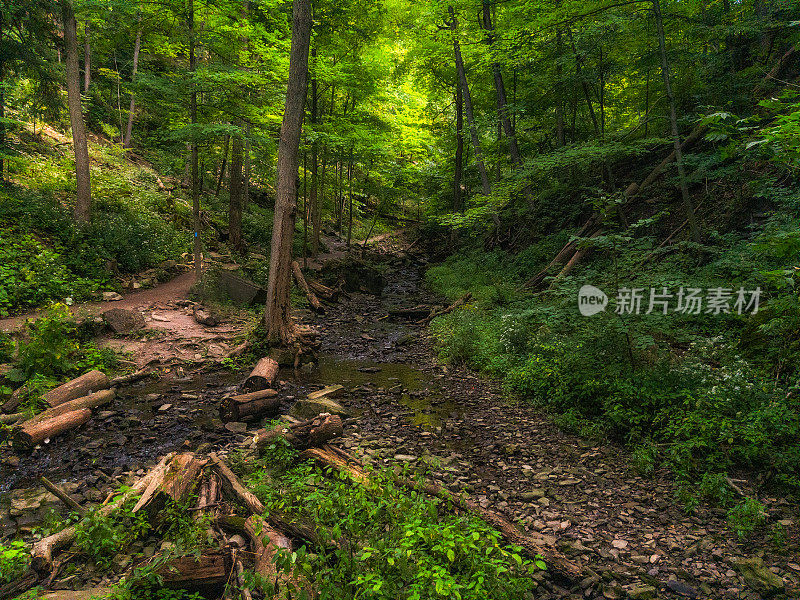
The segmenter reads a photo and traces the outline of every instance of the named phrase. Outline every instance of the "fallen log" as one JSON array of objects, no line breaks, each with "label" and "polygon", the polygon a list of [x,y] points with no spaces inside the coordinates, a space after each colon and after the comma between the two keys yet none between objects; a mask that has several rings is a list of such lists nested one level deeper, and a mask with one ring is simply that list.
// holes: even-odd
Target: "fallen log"
[{"label": "fallen log", "polygon": [[274,382],[278,374],[279,366],[275,360],[269,357],[266,357],[259,360],[251,373],[245,381],[242,387],[246,392],[253,392],[263,390],[269,388]]},{"label": "fallen log", "polygon": [[26,428],[58,416],[77,410],[87,408],[94,408],[108,404],[112,402],[115,396],[115,390],[107,389],[79,398],[65,402],[55,407],[46,410],[36,415],[21,425]]},{"label": "fallen log", "polygon": [[[576,244],[576,240],[569,240],[562,248],[556,256],[552,259],[548,265],[533,277],[526,281],[522,286],[526,288],[534,288],[540,285],[555,264],[563,264],[568,261],[575,251]],[[593,215],[586,222],[581,229],[576,235],[576,237],[582,237],[587,233],[591,233],[596,223],[596,219]]]},{"label": "fallen log", "polygon": [[472,297],[472,293],[468,292],[461,297],[449,306],[439,311],[434,311],[427,317],[416,322],[421,325],[428,325],[434,318],[448,314],[457,308],[467,303]]},{"label": "fallen log", "polygon": [[[40,540],[35,543],[31,552],[31,568],[38,573],[48,573],[52,568],[54,551],[71,544],[75,537],[77,531],[75,526],[70,526]],[[104,516],[108,515],[129,499],[143,492],[147,487],[153,477],[157,476],[160,471],[166,468],[167,464],[175,454],[170,453],[162,458],[149,472],[136,482],[113,502],[98,509],[99,513]]]},{"label": "fallen log", "polygon": [[281,437],[287,440],[293,447],[302,450],[312,447],[318,447],[324,445],[333,438],[340,437],[343,433],[343,427],[341,419],[338,415],[323,413],[312,419],[289,425],[279,425],[269,430],[263,428],[257,432],[254,438],[255,445],[260,452],[272,442]]},{"label": "fallen log", "polygon": [[10,414],[4,414],[0,415],[0,424],[9,425],[13,424],[26,418],[26,413],[14,413]]},{"label": "fallen log", "polygon": [[[520,546],[529,558],[543,557],[550,568],[564,578],[574,583],[583,573],[578,565],[564,556],[553,547],[556,540],[548,540],[543,536],[523,532],[499,513],[483,508],[472,500],[453,496],[441,487],[434,484],[423,484],[397,477],[396,482],[405,487],[447,500],[460,510],[473,514],[497,530],[508,543]],[[315,448],[304,451],[300,456],[312,459],[322,466],[334,469],[346,474],[355,482],[366,486],[373,483],[354,457],[350,457],[341,450],[334,451],[332,447],[328,446],[324,448]]]},{"label": "fallen log", "polygon": [[62,501],[69,508],[81,515],[85,515],[87,510],[83,507],[63,490],[63,489],[52,482],[44,476],[40,476],[40,481],[44,487]]},{"label": "fallen log", "polygon": [[22,401],[22,395],[25,390],[25,385],[17,388],[13,391],[11,395],[2,406],[0,410],[5,413],[10,413],[18,408]]},{"label": "fallen log", "polygon": [[431,308],[427,306],[419,305],[411,308],[406,308],[390,309],[388,313],[390,317],[399,318],[413,319],[415,320],[424,319],[430,316],[431,312]]},{"label": "fallen log", "polygon": [[277,411],[281,401],[278,397],[278,392],[271,389],[267,389],[240,395],[233,396],[222,400],[219,411],[221,419],[225,422],[236,421],[245,421],[254,419],[266,413]]},{"label": "fallen log", "polygon": [[165,468],[158,471],[153,477],[131,512],[137,512],[157,497],[170,498],[177,503],[186,498],[194,489],[197,483],[199,474],[208,461],[198,458],[194,453],[189,452],[176,455]]},{"label": "fallen log", "polygon": [[310,289],[314,292],[316,296],[330,302],[337,302],[339,297],[342,293],[341,287],[333,288],[311,279],[306,279],[307,283]]},{"label": "fallen log", "polygon": [[4,584],[0,586],[0,600],[7,600],[11,598],[15,598],[34,586],[39,580],[38,576],[34,572],[30,571],[19,578]]},{"label": "fallen log", "polygon": [[84,408],[65,413],[30,425],[25,424],[14,432],[12,436],[14,447],[29,450],[43,441],[80,426],[87,422],[91,417],[91,409]]},{"label": "fallen log", "polygon": [[153,362],[158,362],[157,361],[149,361],[145,367],[133,373],[116,377],[110,380],[110,387],[121,387],[148,377],[153,374],[148,365]]},{"label": "fallen log", "polygon": [[94,369],[60,386],[49,391],[42,396],[46,403],[51,407],[57,406],[65,402],[89,395],[96,391],[106,389],[110,387],[110,383],[108,377],[103,373]]},{"label": "fallen log", "polygon": [[228,580],[231,569],[231,560],[228,552],[216,550],[204,553],[198,557],[190,556],[175,558],[169,561],[155,571],[166,587],[173,589],[197,588],[199,587],[224,585]]},{"label": "fallen log", "polygon": [[303,275],[299,263],[296,261],[292,261],[292,272],[296,283],[305,294],[308,301],[314,311],[320,313],[324,312],[324,308],[318,298],[310,288]]}]

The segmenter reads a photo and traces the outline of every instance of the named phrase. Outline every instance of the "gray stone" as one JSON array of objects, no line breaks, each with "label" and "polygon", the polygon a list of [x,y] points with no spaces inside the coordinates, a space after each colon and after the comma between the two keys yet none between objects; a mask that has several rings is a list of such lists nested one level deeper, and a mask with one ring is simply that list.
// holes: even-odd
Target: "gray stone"
[{"label": "gray stone", "polygon": [[412,462],[418,459],[417,458],[417,457],[413,455],[401,454],[395,454],[393,459],[406,462]]},{"label": "gray stone", "polygon": [[347,416],[348,412],[342,405],[328,398],[323,397],[316,399],[300,399],[295,402],[290,411],[290,415],[304,419],[312,418],[321,413],[328,413],[343,416]]},{"label": "gray stone", "polygon": [[741,574],[744,579],[746,584],[754,591],[759,593],[764,597],[768,597],[783,591],[785,587],[783,579],[764,566],[762,559],[756,557],[747,559],[745,558],[734,558],[731,562],[734,569]]},{"label": "gray stone", "polygon": [[103,291],[102,294],[103,301],[109,302],[112,301],[121,301],[123,298],[119,293],[111,291]]},{"label": "gray stone", "polygon": [[145,327],[145,319],[143,315],[137,311],[128,309],[118,308],[112,308],[103,313],[103,319],[110,328],[117,334],[130,334]]},{"label": "gray stone", "polygon": [[225,429],[233,433],[245,433],[247,430],[247,424],[243,422],[229,422],[225,424]]},{"label": "gray stone", "polygon": [[531,502],[541,498],[545,497],[546,494],[544,490],[540,488],[535,488],[529,491],[520,493],[519,496],[520,500],[526,502]]}]

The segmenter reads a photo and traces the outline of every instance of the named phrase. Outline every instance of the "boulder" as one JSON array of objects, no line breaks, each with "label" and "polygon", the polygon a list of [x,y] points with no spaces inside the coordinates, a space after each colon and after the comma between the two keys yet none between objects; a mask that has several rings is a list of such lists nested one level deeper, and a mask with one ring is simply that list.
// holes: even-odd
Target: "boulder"
[{"label": "boulder", "polygon": [[628,593],[628,595],[631,600],[654,600],[657,596],[657,591],[655,587],[648,585],[642,585],[632,588]]},{"label": "boulder", "polygon": [[758,593],[765,598],[769,597],[784,591],[785,584],[782,578],[765,567],[761,558],[754,557],[752,558],[734,558],[731,562],[732,567],[743,577],[747,585],[754,591]]},{"label": "boulder", "polygon": [[103,301],[107,302],[114,301],[121,301],[123,298],[119,293],[111,291],[102,291],[102,297]]},{"label": "boulder", "polygon": [[145,319],[142,314],[134,310],[119,308],[113,308],[103,312],[103,319],[108,326],[117,334],[129,334],[139,330],[145,327]]}]

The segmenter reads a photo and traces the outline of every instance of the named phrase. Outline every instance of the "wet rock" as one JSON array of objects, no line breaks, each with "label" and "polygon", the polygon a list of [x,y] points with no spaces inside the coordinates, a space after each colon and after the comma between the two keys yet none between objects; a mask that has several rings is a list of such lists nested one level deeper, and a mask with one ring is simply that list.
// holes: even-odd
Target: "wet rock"
[{"label": "wet rock", "polygon": [[228,422],[224,424],[225,429],[232,433],[236,433],[238,434],[247,432],[247,424],[243,422],[235,422],[231,421],[233,422]]},{"label": "wet rock", "polygon": [[318,414],[327,412],[328,413],[341,416],[347,416],[348,412],[342,405],[328,398],[323,397],[316,399],[305,398],[297,400],[290,410],[290,415],[300,418],[312,418]]},{"label": "wet rock", "polygon": [[657,592],[655,587],[648,585],[633,587],[628,593],[629,598],[632,600],[654,600],[657,596]]},{"label": "wet rock", "polygon": [[679,580],[669,580],[666,585],[672,591],[679,595],[690,598],[696,598],[699,596],[699,592],[690,586]]},{"label": "wet rock", "polygon": [[734,558],[731,562],[734,569],[742,575],[748,587],[765,597],[769,597],[783,591],[785,586],[783,579],[765,567],[761,558],[755,557],[752,558]]}]

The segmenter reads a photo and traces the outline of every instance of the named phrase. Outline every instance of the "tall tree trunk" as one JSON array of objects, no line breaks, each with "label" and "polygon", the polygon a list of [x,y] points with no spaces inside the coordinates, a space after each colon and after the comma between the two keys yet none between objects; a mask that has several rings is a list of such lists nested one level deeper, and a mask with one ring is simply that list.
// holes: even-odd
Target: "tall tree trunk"
[{"label": "tall tree trunk", "polygon": [[300,140],[307,84],[309,48],[311,31],[310,0],[293,0],[293,20],[289,75],[284,113],[278,150],[276,182],[276,201],[270,260],[270,265],[264,321],[270,343],[290,344],[296,340],[296,334],[290,313],[290,286],[292,274],[291,262],[296,210],[296,199]]},{"label": "tall tree trunk", "polygon": [[[513,161],[517,167],[521,166],[522,162],[513,125],[509,116],[507,104],[507,97],[501,70],[498,62],[493,60],[492,65],[493,77],[497,100],[498,110],[503,129],[509,143],[509,152]],[[483,26],[487,33],[487,43],[491,46],[494,41],[494,29],[491,17],[490,4],[489,0],[483,0],[482,4],[483,8]]]},{"label": "tall tree trunk", "polygon": [[347,248],[349,249],[351,245],[352,233],[353,209],[353,170],[354,166],[353,161],[353,153],[354,147],[351,143],[350,155],[348,165],[348,221],[347,244]]},{"label": "tall tree trunk", "polygon": [[491,188],[483,157],[481,146],[476,125],[474,121],[474,115],[471,97],[465,73],[463,61],[458,40],[458,21],[456,17],[452,6],[448,6],[448,10],[450,18],[450,28],[453,34],[453,40],[455,59],[458,74],[463,94],[465,108],[475,155],[475,159],[481,176],[483,194],[487,196],[491,194]]},{"label": "tall tree trunk", "polygon": [[[319,252],[320,236],[321,214],[318,197],[318,164],[319,160],[318,151],[318,143],[316,137],[312,143],[312,157],[311,170],[312,182],[310,196],[310,215],[312,226],[312,244],[311,253],[312,257],[316,258]],[[317,80],[315,75],[311,80],[312,97],[311,100],[311,123],[316,135],[316,129],[318,110]],[[316,47],[311,51],[311,55],[315,62],[317,54]]]},{"label": "tall tree trunk", "polygon": [[[135,101],[135,95],[132,88],[131,93],[128,115],[127,124],[123,140],[123,148],[131,148],[132,129],[134,117]],[[134,84],[137,72],[141,41],[142,30],[140,25],[138,29],[134,47],[132,72],[131,79],[131,85]],[[138,15],[138,22],[141,24],[141,14]]]},{"label": "tall tree trunk", "polygon": [[556,141],[558,147],[563,147],[565,143],[563,94],[562,91],[563,87],[562,82],[563,73],[562,72],[561,58],[563,50],[562,31],[558,28],[556,34],[556,83],[555,87],[556,97]]},{"label": "tall tree trunk", "polygon": [[251,127],[249,122],[245,129],[245,134],[246,136],[245,143],[243,191],[242,204],[242,209],[246,210],[249,204],[250,196],[251,163],[251,144],[250,135]]},{"label": "tall tree trunk", "polygon": [[[194,243],[193,248],[195,275],[198,282],[202,281],[202,247],[200,213],[199,166],[199,153],[194,126],[192,130],[191,151],[191,189],[194,231]],[[189,40],[189,68],[191,75],[190,114],[190,121],[193,126],[197,124],[197,93],[195,79],[196,63],[195,48],[196,44],[195,35],[194,0],[188,0]]]},{"label": "tall tree trunk", "polygon": [[217,183],[215,191],[215,197],[218,197],[221,189],[222,183],[223,182],[226,170],[228,153],[230,142],[230,136],[229,134],[225,136],[223,155],[218,175]]},{"label": "tall tree trunk", "polygon": [[652,0],[654,14],[656,22],[661,60],[662,73],[665,89],[669,102],[671,127],[675,150],[675,160],[678,172],[683,204],[694,241],[699,243],[701,239],[701,234],[694,210],[689,196],[681,148],[681,142],[677,124],[676,109],[676,104],[670,81],[669,66],[666,53],[663,20],[659,0]]},{"label": "tall tree trunk", "polygon": [[[5,59],[6,61],[5,53],[0,53],[0,185],[5,184],[5,146],[6,142],[5,127]],[[0,9],[0,46],[2,46],[4,41],[4,22],[3,11]]]},{"label": "tall tree trunk", "polygon": [[231,150],[230,178],[229,191],[229,240],[231,248],[237,251],[242,251],[241,225],[242,215],[242,192],[243,140],[239,134],[235,134],[232,139]]},{"label": "tall tree trunk", "polygon": [[76,173],[77,193],[74,215],[76,220],[87,224],[90,220],[91,206],[91,195],[89,161],[87,140],[81,105],[77,31],[77,23],[72,5],[71,0],[62,0],[62,12],[64,24],[64,35],[66,78],[69,112],[72,131]]},{"label": "tall tree trunk", "polygon": [[307,268],[308,244],[308,232],[309,210],[308,185],[307,152],[306,144],[304,142],[304,147],[302,155],[303,165],[303,213],[303,240],[302,244],[303,260],[303,268]]},{"label": "tall tree trunk", "polygon": [[460,211],[463,205],[462,188],[464,153],[463,120],[463,103],[462,92],[460,82],[456,81],[456,146],[454,176],[453,193],[453,210]]},{"label": "tall tree trunk", "polygon": [[582,73],[582,60],[578,52],[574,41],[572,37],[571,31],[568,31],[576,64],[576,76],[580,81],[588,109],[595,133],[599,138],[600,130],[594,110],[588,83]]},{"label": "tall tree trunk", "polygon": [[85,40],[84,41],[84,93],[88,93],[91,83],[91,49],[90,26],[87,22],[84,29]]}]

